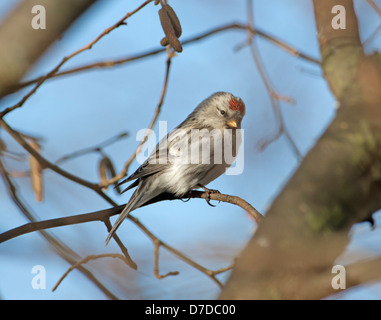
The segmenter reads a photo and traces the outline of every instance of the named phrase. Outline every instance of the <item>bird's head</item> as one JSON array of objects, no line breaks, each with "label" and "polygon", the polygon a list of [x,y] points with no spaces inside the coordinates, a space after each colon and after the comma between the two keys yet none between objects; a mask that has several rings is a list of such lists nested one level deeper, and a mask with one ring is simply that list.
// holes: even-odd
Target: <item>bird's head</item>
[{"label": "bird's head", "polygon": [[241,98],[237,97],[230,93],[226,92],[217,92],[206,99],[196,108],[193,114],[204,126],[220,129],[241,129],[241,122],[245,114],[245,105]]}]

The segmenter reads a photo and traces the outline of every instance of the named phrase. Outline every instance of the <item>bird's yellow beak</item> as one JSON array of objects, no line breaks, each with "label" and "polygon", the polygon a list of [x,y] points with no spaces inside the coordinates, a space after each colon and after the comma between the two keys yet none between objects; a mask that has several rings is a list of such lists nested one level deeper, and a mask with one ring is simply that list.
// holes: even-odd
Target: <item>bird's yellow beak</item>
[{"label": "bird's yellow beak", "polygon": [[227,125],[232,128],[237,128],[237,124],[236,121],[232,120],[228,122],[227,121]]}]

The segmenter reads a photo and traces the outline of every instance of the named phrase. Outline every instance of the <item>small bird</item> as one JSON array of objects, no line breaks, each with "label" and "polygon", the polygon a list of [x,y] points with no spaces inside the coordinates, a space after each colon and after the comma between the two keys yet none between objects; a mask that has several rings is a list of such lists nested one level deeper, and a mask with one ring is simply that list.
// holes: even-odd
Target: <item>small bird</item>
[{"label": "small bird", "polygon": [[226,92],[216,92],[199,104],[196,108],[184,121],[161,140],[145,162],[131,175],[118,185],[135,180],[132,184],[125,189],[122,193],[135,187],[137,188],[114,224],[107,237],[106,242],[107,245],[120,225],[128,215],[132,211],[164,192],[180,197],[185,196],[191,189],[202,188],[208,194],[216,190],[208,190],[205,186],[225,172],[235,160],[242,140],[241,135],[241,122],[245,114],[245,105],[242,99]]}]

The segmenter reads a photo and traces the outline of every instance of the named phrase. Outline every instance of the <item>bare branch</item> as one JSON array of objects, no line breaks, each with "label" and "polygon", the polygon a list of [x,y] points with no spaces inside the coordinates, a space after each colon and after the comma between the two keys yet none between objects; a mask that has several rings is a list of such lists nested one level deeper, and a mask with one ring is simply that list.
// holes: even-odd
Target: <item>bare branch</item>
[{"label": "bare branch", "polygon": [[98,152],[108,146],[125,138],[129,136],[128,132],[123,132],[111,138],[110,138],[105,141],[100,143],[95,146],[90,147],[75,151],[65,155],[65,156],[60,157],[59,159],[55,161],[55,164],[59,164],[66,161],[91,153],[96,152]]},{"label": "bare branch", "polygon": [[163,279],[169,276],[174,276],[179,274],[179,272],[178,271],[174,271],[166,273],[167,274],[161,275],[159,272],[159,252],[161,244],[161,242],[159,239],[155,239],[154,244],[154,258],[155,256],[154,265],[154,274],[157,279]]},{"label": "bare branch", "polygon": [[[90,213],[59,218],[36,222],[29,223],[0,234],[0,243],[4,242],[16,237],[33,232],[46,229],[96,221],[100,221],[105,222],[112,216],[119,214],[125,206],[125,205],[115,206],[115,207]],[[213,193],[208,196],[212,200],[221,201],[237,205],[246,210],[254,220],[258,223],[262,220],[262,215],[246,201],[238,197],[219,193]],[[206,199],[208,195],[204,192],[193,190],[183,197],[179,198],[165,193],[156,197],[143,206],[166,200],[178,200],[192,198]],[[127,217],[135,223],[139,221],[131,215]],[[141,227],[145,228],[142,224],[137,223]],[[148,233],[144,230],[145,233]]]},{"label": "bare branch", "polygon": [[381,8],[379,7],[378,6],[373,0],[366,0],[368,3],[381,18]]},{"label": "bare branch", "polygon": [[[73,264],[63,275],[58,281],[52,289],[53,293],[56,290],[63,280],[67,277],[69,273],[75,269],[79,269],[84,264],[92,260],[94,260],[102,258],[116,258],[121,260],[127,264],[129,263],[126,260],[125,256],[118,254],[112,253],[110,254],[109,254],[90,255],[79,261]],[[115,296],[114,301],[116,298]]]},{"label": "bare branch", "polygon": [[[299,161],[303,158],[293,139],[287,129],[281,112],[279,102],[282,96],[276,92],[264,67],[260,56],[259,51],[253,39],[256,34],[254,31],[253,11],[252,4],[252,0],[247,0],[248,14],[248,18],[249,24],[251,28],[248,32],[248,37],[247,41],[250,46],[251,53],[255,62],[256,66],[264,84],[268,92],[270,98],[273,111],[275,116],[278,123],[278,129],[274,136],[269,139],[267,139],[263,142],[260,145],[261,150],[265,149],[268,145],[279,138],[283,133],[286,138],[290,144],[294,153]],[[286,99],[290,102],[290,97]]]}]

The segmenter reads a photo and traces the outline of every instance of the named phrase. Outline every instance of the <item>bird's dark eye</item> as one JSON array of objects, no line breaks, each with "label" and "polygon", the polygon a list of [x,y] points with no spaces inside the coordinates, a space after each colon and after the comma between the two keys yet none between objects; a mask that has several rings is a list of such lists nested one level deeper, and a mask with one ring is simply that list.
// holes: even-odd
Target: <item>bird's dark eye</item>
[{"label": "bird's dark eye", "polygon": [[220,114],[223,115],[227,114],[226,113],[226,111],[222,110],[220,110]]}]

